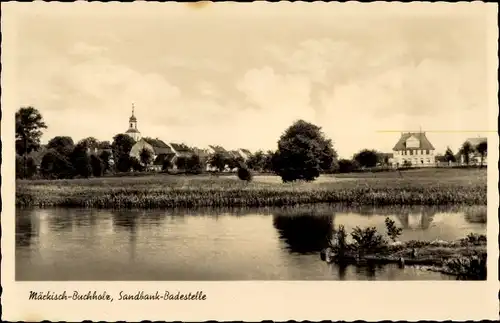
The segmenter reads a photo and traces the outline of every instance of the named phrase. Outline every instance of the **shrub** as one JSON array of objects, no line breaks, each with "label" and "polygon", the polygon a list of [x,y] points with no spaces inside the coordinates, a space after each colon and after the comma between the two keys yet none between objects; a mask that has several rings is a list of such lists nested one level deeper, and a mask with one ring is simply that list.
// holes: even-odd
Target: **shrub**
[{"label": "shrub", "polygon": [[380,250],[384,248],[387,244],[383,238],[377,231],[375,227],[370,227],[363,229],[357,227],[352,231],[351,236],[354,241],[354,247],[360,252],[371,252]]},{"label": "shrub", "polygon": [[398,236],[400,236],[402,232],[402,228],[399,228],[395,226],[395,221],[391,220],[390,218],[386,217],[385,222],[387,233],[391,240],[394,242],[397,240]]},{"label": "shrub", "polygon": [[333,237],[333,241],[331,247],[334,252],[341,257],[348,251],[349,247],[348,243],[347,242],[347,234],[343,225],[340,225],[338,229],[335,232]]},{"label": "shrub", "polygon": [[251,172],[248,168],[244,167],[239,167],[237,173],[239,179],[242,180],[249,182],[251,181],[253,177]]},{"label": "shrub", "polygon": [[356,161],[354,161],[346,159],[342,159],[338,161],[338,172],[341,173],[349,173],[354,171],[358,169],[360,167],[359,166]]},{"label": "shrub", "polygon": [[471,245],[469,244],[476,245],[481,245],[486,244],[487,240],[486,235],[477,234],[473,233],[471,233],[461,240],[461,244],[464,245]]},{"label": "shrub", "polygon": [[476,254],[468,257],[461,257],[453,258],[449,260],[445,263],[445,267],[451,274],[456,275],[458,280],[486,280],[487,274],[486,261],[487,263],[487,254],[484,252],[480,254]]}]

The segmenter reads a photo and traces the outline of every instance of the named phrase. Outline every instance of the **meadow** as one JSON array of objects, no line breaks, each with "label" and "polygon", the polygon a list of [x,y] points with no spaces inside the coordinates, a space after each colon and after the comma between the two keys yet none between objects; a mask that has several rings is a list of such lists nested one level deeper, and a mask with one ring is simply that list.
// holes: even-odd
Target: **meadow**
[{"label": "meadow", "polygon": [[16,207],[81,207],[104,208],[141,208],[244,207],[289,206],[317,203],[338,203],[346,205],[371,205],[375,206],[398,205],[486,205],[487,195],[487,170],[483,169],[428,168],[400,171],[323,175],[313,182],[282,183],[279,177],[271,175],[256,175],[252,182],[241,181],[235,176],[154,174],[146,176],[114,177],[62,180],[16,180]]}]

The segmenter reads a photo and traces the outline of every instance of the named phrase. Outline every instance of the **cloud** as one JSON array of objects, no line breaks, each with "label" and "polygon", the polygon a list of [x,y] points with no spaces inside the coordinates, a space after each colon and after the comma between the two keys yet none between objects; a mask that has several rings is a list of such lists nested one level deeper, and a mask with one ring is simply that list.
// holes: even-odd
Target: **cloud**
[{"label": "cloud", "polygon": [[[79,18],[78,23],[46,18],[50,25],[35,23],[20,34],[18,75],[20,104],[35,104],[42,112],[50,125],[44,139],[63,133],[77,138],[91,135],[108,140],[118,132],[125,131],[132,101],[136,106],[139,128],[144,135],[185,142],[196,145],[217,144],[255,149],[274,148],[281,133],[296,119],[304,119],[322,126],[327,136],[333,139],[341,155],[347,156],[362,148],[390,150],[397,139],[394,135],[380,134],[376,130],[414,129],[419,126],[427,129],[480,127],[486,120],[486,80],[485,43],[481,25],[443,19],[423,19],[388,17],[372,20],[342,17],[337,20],[317,13],[296,21],[290,16],[276,24],[277,17],[245,14],[227,19],[222,15],[216,19],[199,14],[194,21],[188,16],[175,15],[166,23],[163,15],[153,16],[141,15],[141,30],[136,29],[127,18],[116,18],[116,23],[109,27],[109,19],[94,20]],[[43,35],[59,33],[62,25],[67,28],[68,37],[53,37],[44,40]],[[181,36],[173,26],[179,24],[189,26]],[[436,137],[436,146],[453,138]],[[298,12],[293,18],[304,17]]]},{"label": "cloud", "polygon": [[106,52],[106,48],[104,47],[92,45],[84,42],[79,42],[75,43],[71,49],[70,47],[69,53],[70,55],[83,56],[90,56],[99,55],[99,56]]}]

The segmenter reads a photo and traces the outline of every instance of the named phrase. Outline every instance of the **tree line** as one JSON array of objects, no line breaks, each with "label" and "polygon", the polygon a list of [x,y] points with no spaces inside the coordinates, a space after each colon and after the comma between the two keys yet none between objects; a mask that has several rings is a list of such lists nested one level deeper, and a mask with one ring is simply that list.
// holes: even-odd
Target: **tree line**
[{"label": "tree line", "polygon": [[[91,136],[76,143],[69,136],[57,136],[51,139],[46,146],[47,151],[43,156],[38,170],[33,158],[29,157],[30,153],[41,149],[40,138],[47,127],[40,112],[33,107],[21,107],[16,114],[16,178],[31,178],[36,174],[44,178],[98,177],[108,173],[126,173],[130,171],[144,171],[153,164],[165,171],[172,167],[172,159],[162,154],[155,156],[150,149],[142,149],[136,158],[129,154],[135,143],[133,138],[125,134],[117,134],[111,143],[107,141],[100,142]],[[278,140],[276,150],[258,151],[245,160],[243,158],[219,151],[207,156],[196,154],[175,157],[175,166],[189,173],[201,173],[207,170],[206,165],[210,165],[213,171],[220,172],[226,169],[238,169],[238,174],[241,179],[251,180],[250,171],[273,173],[281,177],[284,182],[299,180],[312,181],[323,173],[346,173],[355,171],[361,168],[372,168],[378,166],[389,166],[391,156],[374,150],[364,149],[355,154],[352,159],[338,159],[338,155],[331,140],[326,137],[320,127],[303,120],[298,120],[285,130]],[[466,141],[459,151],[464,157],[468,165],[471,152],[478,151],[484,158],[487,148],[486,141],[474,148]],[[444,157],[452,161],[456,158],[448,147]]]}]

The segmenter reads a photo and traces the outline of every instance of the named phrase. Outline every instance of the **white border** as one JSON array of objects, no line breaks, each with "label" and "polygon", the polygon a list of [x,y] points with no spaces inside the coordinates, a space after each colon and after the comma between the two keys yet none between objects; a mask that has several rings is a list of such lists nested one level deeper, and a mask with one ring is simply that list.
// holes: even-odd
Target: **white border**
[{"label": "white border", "polygon": [[[14,113],[17,108],[15,69],[16,16],[22,12],[40,13],[49,11],[53,13],[64,14],[71,12],[99,14],[108,11],[123,14],[136,14],[163,6],[179,7],[179,4],[139,3],[16,3],[11,2],[2,4],[2,120],[1,135],[3,147],[2,156],[2,257],[1,271],[3,320],[16,321],[65,320],[69,321],[96,320],[112,321],[121,320],[180,320],[184,321],[229,320],[255,321],[268,319],[277,320],[370,320],[463,320],[498,319],[498,230],[497,212],[498,206],[498,170],[496,166],[498,159],[498,134],[490,134],[488,139],[490,148],[488,159],[488,278],[488,282],[464,282],[448,281],[426,282],[277,282],[79,282],[14,282],[14,228],[15,224],[14,189]],[[393,13],[401,12],[411,6],[411,14],[428,13],[445,15],[451,10],[469,13],[473,10],[488,12],[488,23],[491,39],[491,47],[488,58],[490,69],[490,129],[497,129],[498,107],[497,95],[498,91],[497,74],[498,65],[497,48],[498,31],[496,22],[497,5],[492,3],[413,3],[409,4],[393,3],[361,3],[331,4],[319,2],[306,4],[329,6],[328,10],[343,10],[366,15],[378,10]],[[97,301],[77,302],[27,301],[28,290],[105,290],[112,293],[122,289],[129,291],[141,289],[146,291],[167,290],[195,291],[203,290],[207,297],[207,301],[143,301],[106,303]],[[266,6],[277,5],[293,13],[300,14],[300,7],[289,3],[245,4],[248,14],[262,13]],[[243,4],[219,4],[215,5],[230,9]]]}]

